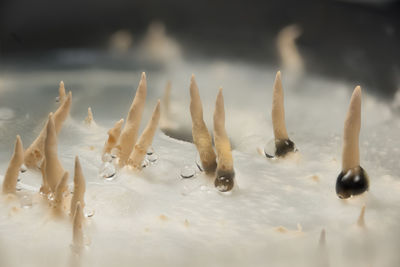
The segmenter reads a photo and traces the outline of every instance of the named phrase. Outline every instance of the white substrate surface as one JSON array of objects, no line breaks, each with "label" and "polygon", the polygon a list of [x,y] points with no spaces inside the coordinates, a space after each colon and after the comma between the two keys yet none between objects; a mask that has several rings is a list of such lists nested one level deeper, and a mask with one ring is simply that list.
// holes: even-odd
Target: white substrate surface
[{"label": "white substrate surface", "polygon": [[[86,197],[86,212],[95,212],[88,220],[84,229],[87,246],[81,259],[82,266],[311,266],[320,264],[322,252],[318,247],[319,233],[325,228],[327,235],[327,249],[330,266],[396,266],[400,263],[398,254],[400,209],[399,144],[400,124],[399,115],[386,104],[363,92],[361,141],[361,164],[370,176],[370,191],[363,196],[347,200],[339,200],[335,193],[336,178],[340,171],[342,128],[353,85],[310,77],[299,81],[290,81],[283,72],[285,95],[286,118],[289,135],[300,150],[295,159],[269,160],[257,153],[272,137],[270,113],[274,71],[265,67],[232,62],[201,63],[197,62],[176,67],[168,72],[148,72],[148,96],[142,129],[156,101],[162,94],[167,76],[173,83],[171,103],[174,123],[182,132],[190,133],[189,92],[189,79],[191,72],[196,73],[204,108],[204,117],[211,131],[213,107],[218,86],[223,85],[226,107],[226,127],[234,147],[233,155],[236,174],[236,188],[232,193],[224,194],[214,190],[213,179],[200,174],[191,179],[182,179],[179,172],[186,165],[195,167],[196,150],[193,144],[168,137],[159,131],[152,146],[160,159],[138,174],[127,170],[118,171],[116,179],[107,181],[100,177],[101,153],[107,130],[116,121],[125,116],[136,88],[140,72],[113,72],[101,70],[66,72],[4,73],[1,78],[1,95],[4,100],[0,108],[2,147],[0,168],[4,174],[12,151],[15,134],[21,134],[25,149],[39,132],[48,113],[56,108],[57,84],[61,79],[73,93],[71,116],[65,123],[59,139],[58,149],[62,165],[70,172],[70,185],[72,189],[73,161],[76,154],[80,158],[87,184]],[[4,197],[0,200],[0,266],[67,266],[76,265],[71,259],[72,226],[69,219],[55,220],[50,216],[48,207],[38,194],[41,178],[39,173],[28,171],[20,175],[18,200],[10,200]],[[88,127],[82,123],[88,106],[92,107],[97,126]],[[366,207],[366,230],[357,226],[356,221],[364,203]]]}]

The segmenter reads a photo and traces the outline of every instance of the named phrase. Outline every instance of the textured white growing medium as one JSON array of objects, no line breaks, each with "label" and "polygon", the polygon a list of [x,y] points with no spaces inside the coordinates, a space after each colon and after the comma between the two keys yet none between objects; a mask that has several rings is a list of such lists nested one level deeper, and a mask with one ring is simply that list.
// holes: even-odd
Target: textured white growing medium
[{"label": "textured white growing medium", "polygon": [[[1,125],[2,145],[0,170],[6,170],[15,134],[19,132],[25,145],[34,139],[49,111],[56,106],[51,104],[57,94],[57,80],[64,79],[67,90],[72,90],[74,95],[71,118],[67,119],[59,139],[59,157],[64,167],[72,174],[75,154],[79,156],[87,183],[85,200],[87,213],[94,212],[94,216],[88,218],[85,233],[87,245],[81,260],[83,266],[311,266],[320,262],[323,252],[317,247],[321,229],[326,229],[326,242],[330,266],[398,266],[400,206],[399,147],[400,117],[384,103],[363,92],[361,139],[361,164],[370,176],[370,192],[358,198],[340,201],[335,194],[335,182],[340,170],[343,123],[353,86],[310,77],[293,83],[282,73],[285,95],[286,121],[289,134],[299,149],[299,154],[293,159],[276,161],[266,159],[257,153],[257,147],[263,147],[273,136],[270,116],[274,71],[241,63],[207,63],[197,62],[173,68],[169,74],[148,72],[148,96],[143,121],[147,121],[155,102],[161,95],[167,75],[173,81],[171,109],[181,130],[190,133],[189,82],[191,71],[195,72],[204,108],[204,118],[210,130],[214,103],[219,84],[224,87],[227,131],[232,140],[237,187],[231,194],[222,194],[214,189],[213,180],[201,174],[192,179],[182,179],[179,174],[184,166],[195,167],[196,150],[193,144],[173,139],[158,131],[152,147],[158,156],[157,162],[138,173],[119,171],[115,180],[107,181],[99,176],[102,149],[107,136],[107,129],[126,114],[140,75],[126,72],[115,73],[102,71],[50,73],[38,72],[31,76],[25,74],[11,73],[1,78],[6,89],[1,97],[15,101],[5,106],[15,115],[12,119],[3,120]],[[72,241],[72,225],[69,220],[59,221],[53,219],[48,208],[37,194],[41,181],[40,174],[29,171],[20,175],[20,202],[0,198],[0,266],[70,266],[74,264],[70,245]],[[97,126],[89,127],[82,122],[90,104]],[[358,227],[356,223],[363,204],[366,204],[365,229]],[[30,97],[34,105],[20,107],[25,97]],[[39,95],[23,89],[30,85],[32,89],[44,88]],[[68,81],[74,81],[77,88],[86,88],[80,91],[68,85]],[[112,87],[117,87],[111,96],[107,89]],[[72,177],[69,181],[72,190]]]}]

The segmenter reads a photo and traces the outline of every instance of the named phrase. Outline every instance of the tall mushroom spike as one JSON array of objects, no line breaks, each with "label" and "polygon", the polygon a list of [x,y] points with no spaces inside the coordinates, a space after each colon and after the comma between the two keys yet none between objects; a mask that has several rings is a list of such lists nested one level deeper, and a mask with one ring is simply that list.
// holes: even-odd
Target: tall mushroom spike
[{"label": "tall mushroom spike", "polygon": [[216,155],[214,150],[212,146],[212,140],[211,136],[203,119],[203,112],[202,105],[197,84],[195,80],[194,74],[192,74],[190,86],[190,97],[191,95],[190,109],[192,121],[192,133],[194,144],[195,144],[199,154],[203,169],[208,174],[214,174],[217,166],[216,161]]},{"label": "tall mushroom spike", "polygon": [[75,157],[74,179],[74,192],[71,201],[70,211],[70,215],[73,216],[74,214],[73,212],[75,211],[77,203],[79,202],[81,203],[81,207],[84,208],[85,204],[84,199],[85,189],[86,191],[85,179],[83,175],[82,169],[78,156]]},{"label": "tall mushroom spike", "polygon": [[216,174],[215,185],[217,189],[224,192],[232,190],[234,185],[234,178],[233,159],[232,155],[230,142],[225,129],[225,118],[224,101],[222,92],[222,88],[220,88],[217,97],[214,114],[214,141],[217,153],[217,170]]},{"label": "tall mushroom spike", "polygon": [[21,139],[19,135],[17,135],[13,154],[10,160],[6,173],[5,172],[3,183],[2,190],[4,194],[13,193],[17,192],[16,191],[16,186],[20,169],[20,168],[23,163],[24,159],[24,154],[23,147]]},{"label": "tall mushroom spike", "polygon": [[50,113],[46,131],[45,146],[44,152],[46,161],[45,167],[46,177],[47,182],[51,192],[55,192],[56,187],[63,175],[65,171],[60,162],[58,158],[57,139],[56,131],[53,118],[55,116]]},{"label": "tall mushroom spike", "polygon": [[104,146],[103,150],[103,154],[107,153],[111,153],[112,149],[114,148],[117,143],[121,133],[121,129],[124,121],[124,119],[121,119],[117,122],[116,122],[114,126],[108,132],[108,138]]},{"label": "tall mushroom spike", "polygon": [[342,170],[337,178],[336,185],[336,192],[339,198],[348,198],[352,196],[358,195],[363,193],[369,189],[369,179],[367,174],[364,169],[360,166],[359,145],[359,136],[361,125],[361,87],[357,86],[354,90],[351,99],[345,122],[344,129],[342,159]]},{"label": "tall mushroom spike", "polygon": [[281,140],[285,140],[289,138],[287,133],[285,121],[284,100],[283,90],[280,71],[278,71],[276,75],[275,81],[273,87],[273,92],[272,115],[272,121],[275,139]]},{"label": "tall mushroom spike", "polygon": [[142,162],[145,156],[148,149],[152,143],[155,133],[157,129],[160,117],[160,101],[159,99],[154,110],[151,118],[139,139],[135,145],[133,150],[128,160],[128,164],[134,168],[140,170],[142,167]]},{"label": "tall mushroom spike", "polygon": [[132,151],[137,138],[139,128],[145,103],[147,92],[147,87],[146,76],[143,71],[139,85],[137,89],[136,94],[132,103],[126,119],[126,123],[121,133],[117,146],[119,150],[119,166],[122,167],[125,165]]},{"label": "tall mushroom spike", "polygon": [[[43,160],[44,154],[44,146],[47,128],[47,123],[43,128],[38,136],[32,143],[24,152],[24,159],[25,165],[29,168],[38,168],[38,164]],[[69,114],[72,98],[72,94],[70,91],[65,100],[59,107],[56,111],[53,116],[56,133],[58,135],[61,130],[63,124]]]}]

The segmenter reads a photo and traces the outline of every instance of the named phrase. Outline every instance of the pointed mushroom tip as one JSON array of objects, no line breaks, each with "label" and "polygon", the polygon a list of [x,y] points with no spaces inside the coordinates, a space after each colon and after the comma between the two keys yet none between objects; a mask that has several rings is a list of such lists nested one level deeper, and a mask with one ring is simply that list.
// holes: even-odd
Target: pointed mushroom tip
[{"label": "pointed mushroom tip", "polygon": [[280,80],[281,76],[281,72],[279,69],[276,74],[276,78],[279,78]]},{"label": "pointed mushroom tip", "polygon": [[68,95],[68,99],[71,99],[72,95],[72,91],[69,91]]},{"label": "pointed mushroom tip", "polygon": [[79,158],[77,154],[75,157],[75,162],[76,164],[79,160]]},{"label": "pointed mushroom tip", "polygon": [[146,79],[146,74],[147,73],[143,72],[141,74],[141,79]]},{"label": "pointed mushroom tip", "polygon": [[16,138],[17,141],[21,141],[21,138],[19,134],[18,135],[17,133]]},{"label": "pointed mushroom tip", "polygon": [[194,80],[195,78],[195,74],[193,72],[191,75],[191,80]]},{"label": "pointed mushroom tip", "polygon": [[59,84],[61,86],[59,87],[64,87],[64,82],[61,80]]},{"label": "pointed mushroom tip", "polygon": [[361,86],[359,85],[357,85],[354,90],[353,94],[357,94],[361,95]]}]

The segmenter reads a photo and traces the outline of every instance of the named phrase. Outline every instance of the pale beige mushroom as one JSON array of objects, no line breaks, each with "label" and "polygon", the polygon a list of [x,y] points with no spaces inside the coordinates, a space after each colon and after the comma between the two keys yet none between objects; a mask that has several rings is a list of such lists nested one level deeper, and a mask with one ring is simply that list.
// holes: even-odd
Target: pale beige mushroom
[{"label": "pale beige mushroom", "polygon": [[214,174],[217,167],[216,159],[216,155],[214,150],[212,146],[212,138],[203,119],[203,110],[198,88],[197,84],[195,80],[195,76],[192,74],[190,85],[190,97],[191,95],[190,109],[192,121],[192,131],[193,141],[198,151],[200,158],[202,166],[206,174]]},{"label": "pale beige mushroom", "polygon": [[230,142],[227,134],[225,128],[225,118],[224,101],[221,87],[217,96],[214,114],[214,141],[217,154],[217,167],[215,185],[217,189],[224,192],[232,190],[234,185],[234,175],[233,160]]},{"label": "pale beige mushroom", "polygon": [[64,83],[62,80],[59,85],[59,92],[58,101],[62,104],[66,96],[66,92],[65,88]]},{"label": "pale beige mushroom", "polygon": [[361,125],[361,87],[357,86],[354,90],[351,99],[344,126],[343,146],[342,157],[342,171],[345,173],[350,169],[360,166],[359,151],[359,136]]},{"label": "pale beige mushroom", "polygon": [[2,190],[4,194],[13,193],[17,192],[16,191],[16,186],[21,165],[23,164],[24,158],[24,154],[23,147],[21,139],[19,135],[17,135],[15,144],[14,148],[14,152],[10,160],[6,173],[5,172],[3,183]]},{"label": "pale beige mushroom", "polygon": [[75,159],[74,181],[74,189],[70,207],[70,215],[73,216],[76,208],[77,203],[79,202],[81,203],[81,207],[84,208],[85,204],[84,200],[84,196],[86,188],[85,179],[83,175],[82,169],[78,156],[76,156]]},{"label": "pale beige mushroom", "polygon": [[288,138],[288,134],[286,129],[285,118],[284,103],[283,86],[282,88],[281,74],[279,70],[276,75],[275,81],[273,87],[273,92],[272,115],[272,120],[274,135],[275,139],[282,140],[287,140]]},{"label": "pale beige mushroom", "polygon": [[89,125],[94,125],[96,124],[94,120],[93,114],[91,108],[92,107],[88,107],[88,114],[84,121],[86,125],[91,126]]},{"label": "pale beige mushroom", "polygon": [[162,96],[161,104],[162,102],[161,108],[162,106],[160,121],[160,129],[167,129],[171,128],[171,120],[170,101],[170,97],[172,85],[171,81],[168,81],[165,88],[163,98]]},{"label": "pale beige mushroom", "polygon": [[62,177],[56,187],[54,193],[54,198],[52,202],[53,206],[53,214],[57,216],[61,216],[64,215],[66,194],[68,193],[68,184],[67,186],[68,180],[68,172],[64,172],[63,176]]},{"label": "pale beige mushroom", "polygon": [[160,117],[160,101],[159,99],[154,110],[151,118],[139,139],[135,145],[133,150],[128,160],[128,165],[136,169],[140,170],[142,167],[142,162],[145,156],[148,149],[151,145],[156,131],[157,129]]},{"label": "pale beige mushroom", "polygon": [[[33,142],[25,151],[24,155],[24,159],[25,165],[29,168],[37,168],[40,163],[43,159],[44,155],[44,140],[45,140],[47,124],[41,131],[39,135]],[[69,114],[72,98],[72,94],[70,91],[65,100],[59,107],[56,111],[53,116],[55,128],[57,136],[61,130],[63,124]]]},{"label": "pale beige mushroom", "polygon": [[327,247],[326,237],[326,233],[325,229],[323,229],[320,234],[319,242],[318,247],[316,262],[315,261],[316,265],[314,266],[324,267],[328,267],[330,266],[329,261],[330,263],[329,256],[329,255]]},{"label": "pale beige mushroom", "polygon": [[141,120],[146,98],[147,92],[146,74],[143,71],[139,85],[137,89],[136,94],[129,111],[127,116],[125,125],[122,131],[116,147],[119,151],[118,155],[119,159],[119,166],[122,167],[126,164],[136,142]]},{"label": "pale beige mushroom", "polygon": [[45,143],[44,153],[46,162],[44,168],[45,166],[46,180],[51,192],[55,192],[56,187],[59,182],[64,174],[65,171],[60,162],[58,158],[57,139],[53,117],[55,116],[50,113],[49,118],[47,125]]},{"label": "pale beige mushroom", "polygon": [[103,150],[103,154],[107,154],[106,153],[110,154],[112,150],[116,145],[120,136],[122,127],[124,120],[125,119],[121,119],[117,122],[116,122],[114,126],[108,132],[108,138],[104,146]]},{"label": "pale beige mushroom", "polygon": [[79,200],[76,204],[76,208],[73,212],[73,245],[77,248],[82,248],[84,245],[84,238],[83,229],[84,219],[83,208]]},{"label": "pale beige mushroom", "polygon": [[281,61],[282,67],[287,71],[293,75],[298,75],[304,73],[304,60],[299,52],[295,41],[301,34],[301,29],[296,25],[290,25],[283,28],[278,34],[276,42]]}]

